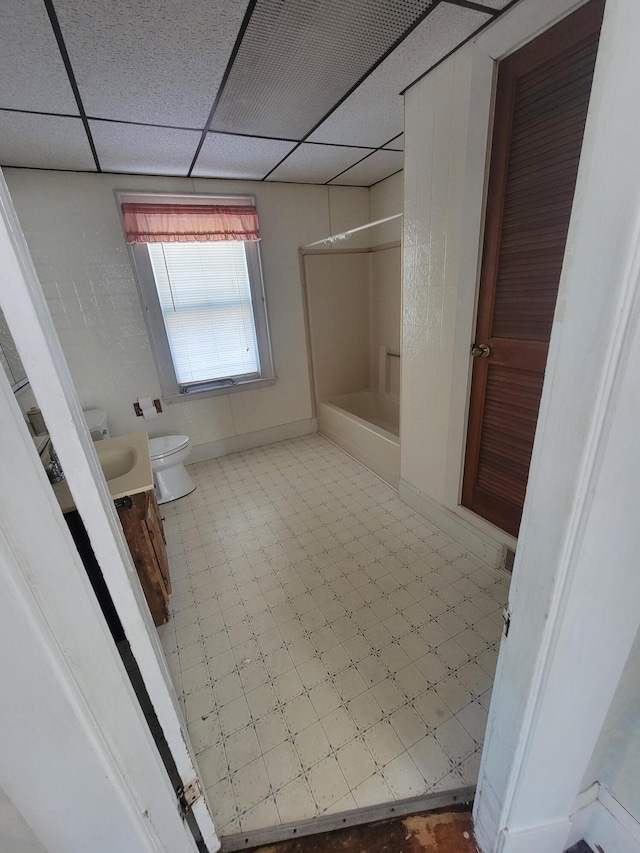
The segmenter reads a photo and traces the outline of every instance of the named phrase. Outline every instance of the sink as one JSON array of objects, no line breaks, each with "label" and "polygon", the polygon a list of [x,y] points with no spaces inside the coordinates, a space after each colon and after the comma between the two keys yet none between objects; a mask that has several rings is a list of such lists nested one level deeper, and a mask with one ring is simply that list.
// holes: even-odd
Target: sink
[{"label": "sink", "polygon": [[[106,480],[109,481],[123,476],[129,473],[134,469],[137,459],[137,454],[133,448],[129,447],[112,447],[106,440],[95,443],[96,452]],[[104,444],[108,445],[104,449],[100,446]]]},{"label": "sink", "polygon": [[[153,489],[153,477],[149,452],[149,440],[146,432],[138,432],[94,442],[94,447],[104,474],[110,494],[114,500],[133,495]],[[66,479],[53,486],[58,501],[64,513],[76,509]]]}]

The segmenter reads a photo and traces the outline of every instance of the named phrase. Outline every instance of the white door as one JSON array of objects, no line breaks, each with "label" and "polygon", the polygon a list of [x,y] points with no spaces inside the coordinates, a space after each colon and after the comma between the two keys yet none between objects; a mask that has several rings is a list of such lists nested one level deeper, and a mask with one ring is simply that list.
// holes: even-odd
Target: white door
[{"label": "white door", "polygon": [[[23,235],[4,180],[0,174],[0,303],[62,465],[66,478],[143,679],[150,699],[184,787],[192,801],[191,810],[206,849],[212,853],[220,848],[199,776],[186,727],[159,642],[90,437],[83,418],[81,408]],[[34,559],[29,569],[36,588],[46,588],[50,580],[47,563]],[[157,806],[157,786],[167,782],[152,778],[142,795],[150,807],[141,810],[147,820],[153,821],[152,803]],[[24,514],[13,517],[13,534],[28,536],[28,520]],[[185,823],[184,844],[173,851],[194,849],[194,841]],[[91,626],[84,625],[84,636],[71,639],[92,643]],[[125,776],[131,756],[115,756]],[[52,647],[65,648],[54,629],[51,638]],[[114,643],[110,652],[115,666],[122,666]],[[38,490],[47,493],[48,485],[42,471]],[[92,697],[84,695],[90,711],[99,718],[98,710],[91,707]],[[26,424],[17,424],[31,443]],[[105,628],[96,620],[96,634]],[[52,610],[50,624],[55,624],[56,612]],[[47,607],[55,608],[55,601],[46,601]],[[16,483],[20,481],[20,473],[15,471]],[[5,493],[4,500],[10,502],[10,493]]]}]

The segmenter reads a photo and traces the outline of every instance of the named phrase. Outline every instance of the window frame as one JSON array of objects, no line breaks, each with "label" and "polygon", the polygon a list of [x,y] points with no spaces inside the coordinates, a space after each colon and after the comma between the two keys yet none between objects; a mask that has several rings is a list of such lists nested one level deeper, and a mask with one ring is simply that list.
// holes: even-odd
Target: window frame
[{"label": "window frame", "polygon": [[[225,395],[255,388],[273,385],[276,380],[273,361],[259,245],[259,241],[243,241],[245,250],[260,371],[259,375],[254,374],[229,377],[229,384],[221,385],[227,378],[206,382],[180,383],[177,378],[166,330],[149,252],[146,243],[127,244],[139,296],[160,385],[162,398],[166,403],[183,402],[192,399]],[[142,193],[115,190],[116,198],[121,219],[123,203],[186,204],[212,204],[255,205],[255,197],[243,196],[166,193]]]}]

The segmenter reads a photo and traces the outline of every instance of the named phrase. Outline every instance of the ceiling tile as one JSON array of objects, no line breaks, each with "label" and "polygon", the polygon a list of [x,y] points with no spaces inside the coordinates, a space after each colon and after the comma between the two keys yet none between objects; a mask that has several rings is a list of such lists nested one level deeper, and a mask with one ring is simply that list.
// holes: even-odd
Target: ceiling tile
[{"label": "ceiling tile", "polygon": [[214,116],[212,129],[271,137],[302,138],[405,32],[433,4],[434,0],[329,0],[260,0],[256,6]]},{"label": "ceiling tile", "polygon": [[296,146],[295,142],[272,139],[266,139],[214,133],[208,133],[192,173],[194,177],[215,177],[261,179],[290,151]]},{"label": "ceiling tile", "polygon": [[64,113],[78,115],[78,109],[47,13],[42,0],[3,0],[0,4],[0,32],[2,36],[2,47],[0,51],[0,108]]},{"label": "ceiling tile", "polygon": [[312,144],[303,143],[269,176],[268,180],[319,183],[326,183],[338,174],[351,166],[370,153],[372,149]]},{"label": "ceiling tile", "polygon": [[95,164],[81,119],[77,118],[38,115],[3,111],[0,115],[0,165],[5,166],[46,168],[50,169],[95,170]]},{"label": "ceiling tile", "polygon": [[199,131],[179,130],[91,120],[90,126],[101,167],[106,171],[177,175],[186,175],[194,155],[200,136]]},{"label": "ceiling tile", "polygon": [[382,147],[385,149],[394,150],[404,151],[404,132],[397,137]]},{"label": "ceiling tile", "polygon": [[347,98],[310,137],[308,141],[321,141],[348,145],[381,146],[402,131],[404,109],[401,91],[490,18],[488,14],[444,3],[435,9],[363,83],[354,93]]},{"label": "ceiling tile", "polygon": [[61,27],[87,114],[95,117],[144,122],[172,126],[201,128],[205,125],[245,12],[247,0],[228,0],[218,3],[207,0],[137,0],[133,2],[105,2],[101,0],[56,0],[55,4]]},{"label": "ceiling tile", "polygon": [[344,185],[369,186],[401,170],[404,163],[404,156],[402,152],[379,150],[335,179],[332,183]]}]

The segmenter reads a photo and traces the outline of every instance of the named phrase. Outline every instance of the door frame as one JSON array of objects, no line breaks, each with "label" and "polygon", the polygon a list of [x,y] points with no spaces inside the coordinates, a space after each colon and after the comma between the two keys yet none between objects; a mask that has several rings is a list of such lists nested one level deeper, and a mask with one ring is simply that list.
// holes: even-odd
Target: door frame
[{"label": "door frame", "polygon": [[[0,302],[27,375],[44,416],[71,491],[147,689],[151,701],[184,787],[197,791],[192,811],[208,851],[215,853],[220,847],[183,717],[160,643],[145,601],[134,566],[84,419],[74,386],[4,178],[0,175]],[[177,800],[159,805],[159,792],[169,781],[163,766],[150,776],[149,785],[137,790],[130,787],[130,798],[146,805],[137,816],[142,825],[164,825],[163,812],[178,817]],[[55,625],[60,625],[59,598],[37,602],[46,614],[51,633],[45,643],[51,653],[62,651],[70,668],[79,666]],[[92,698],[81,688],[85,703],[84,715],[86,725],[95,727],[100,711],[97,701],[109,704],[108,683]],[[12,516],[13,532],[20,542],[39,537],[34,520],[26,512]],[[133,762],[135,754],[117,753],[115,746],[105,758],[105,775],[113,775],[106,768],[107,757],[119,767],[124,780],[136,779]],[[31,562],[27,573],[29,583],[42,590],[49,587],[48,563]],[[78,560],[61,513],[50,495],[49,512],[57,522],[56,538],[66,536],[65,550],[75,554],[74,568]],[[72,634],[72,643],[93,643],[106,626],[97,618],[94,633],[85,625],[85,638]],[[195,849],[190,831],[180,819],[183,832],[181,840],[174,839],[173,851]],[[85,587],[84,593],[78,590],[70,604],[85,608],[94,595]],[[115,643],[109,642],[111,663],[124,673]],[[80,666],[80,675],[97,690],[95,675],[88,671]],[[72,563],[67,559],[58,569],[62,588],[65,584],[63,568],[71,571]],[[40,490],[49,491],[44,474],[40,469]],[[31,464],[42,469],[41,462],[33,450]],[[132,712],[121,705],[122,720],[127,720]],[[165,849],[163,834],[154,832],[161,846],[155,849]],[[23,418],[22,433],[31,441]],[[107,728],[108,733],[118,742],[117,732]],[[14,485],[21,483],[16,472]]]},{"label": "door frame", "polygon": [[454,390],[458,391],[452,402],[451,418],[453,425],[448,455],[449,462],[446,488],[448,500],[462,520],[515,549],[518,539],[461,504],[463,486],[471,394],[473,362],[470,352],[476,333],[491,155],[499,62],[530,42],[584,5],[589,0],[543,0],[536,4],[521,3],[481,34],[474,45],[472,60],[473,85],[469,119],[469,159],[464,179],[465,186],[462,214],[465,233],[474,235],[469,248],[462,254],[459,282],[474,282],[466,309],[458,311],[454,352]]},{"label": "door frame", "polygon": [[519,541],[509,599],[510,629],[501,646],[474,809],[476,835],[483,853],[559,853],[571,844],[572,819],[581,788],[597,780],[585,776],[639,628],[640,577],[637,567],[640,533],[637,523],[637,485],[640,473],[637,437],[640,403],[637,391],[637,364],[640,357],[640,212],[637,149],[640,142],[640,115],[631,108],[640,78],[637,41],[640,30],[640,8],[635,0],[608,0],[605,12],[562,275]]},{"label": "door frame", "polygon": [[[493,336],[492,329],[501,258],[505,196],[508,188],[516,91],[520,76],[551,62],[564,61],[565,51],[574,51],[588,39],[596,37],[595,27],[602,13],[601,8],[584,9],[595,0],[588,0],[566,18],[555,22],[495,63],[492,99],[492,116],[488,148],[481,253],[479,262],[473,344],[484,342],[491,346],[490,358],[470,358],[469,398],[460,490],[460,505],[517,539],[517,530],[521,516],[516,503],[501,494],[488,491],[478,483],[480,452],[483,443],[486,397],[490,381],[491,367],[511,369],[523,368],[531,379],[542,384],[549,345],[548,341],[525,337]],[[499,526],[499,516],[506,527]],[[552,304],[554,315],[557,298]],[[495,110],[502,110],[496,119]],[[516,527],[515,532],[504,528]],[[510,387],[508,379],[503,387]],[[575,183],[570,196],[575,193]]]}]

